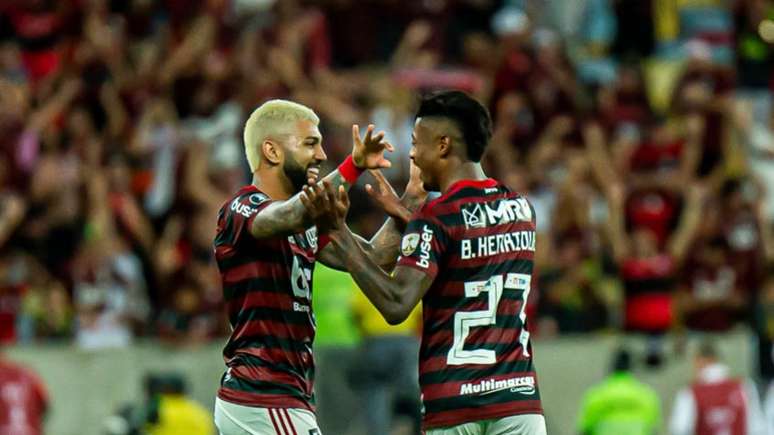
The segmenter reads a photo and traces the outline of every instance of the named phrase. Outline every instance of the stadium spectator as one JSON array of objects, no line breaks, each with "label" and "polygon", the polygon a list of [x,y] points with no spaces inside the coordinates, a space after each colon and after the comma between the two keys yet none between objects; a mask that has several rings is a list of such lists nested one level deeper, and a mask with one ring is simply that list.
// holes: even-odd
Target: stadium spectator
[{"label": "stadium spectator", "polygon": [[694,379],[690,386],[679,391],[675,399],[670,420],[669,427],[671,435],[701,435],[713,433],[725,433],[731,435],[763,435],[767,433],[757,389],[751,381],[732,377],[729,368],[721,363],[717,351],[712,343],[706,341],[701,343],[694,357]]},{"label": "stadium spectator", "polygon": [[[109,183],[99,176],[94,176],[88,183],[88,226],[91,234],[80,247],[72,267],[77,316],[76,342],[84,349],[93,349],[105,347],[119,347],[128,345],[134,335],[134,328],[145,327],[149,309],[141,262],[128,245],[128,241],[118,236],[116,227],[120,221],[116,222],[108,191]],[[138,223],[136,219],[129,218],[127,222]]]},{"label": "stadium spectator", "polygon": [[752,318],[752,302],[757,300],[763,274],[765,245],[762,230],[766,224],[762,222],[755,187],[750,181],[730,179],[724,183],[718,198],[705,204],[702,221],[694,239],[682,273],[683,278],[682,291],[680,295],[683,320],[688,329],[704,331],[726,331],[740,322],[749,322]]},{"label": "stadium spectator", "polygon": [[144,396],[139,403],[122,405],[116,413],[110,416],[104,421],[102,429],[106,435],[136,435],[140,434],[155,435],[175,435],[180,434],[203,435],[215,435],[215,428],[210,412],[200,404],[188,397],[186,381],[182,375],[172,372],[167,373],[151,373],[146,375],[144,381]]},{"label": "stadium spectator", "polygon": [[49,405],[49,399],[44,384],[32,371],[21,365],[10,361],[0,356],[0,433],[24,435],[40,435],[44,434],[43,420]]},{"label": "stadium spectator", "polygon": [[178,434],[203,435],[214,435],[215,429],[210,412],[205,407],[186,396],[186,388],[185,381],[180,375],[169,374],[165,375],[151,375],[146,378],[146,392],[150,408],[143,432],[149,435],[174,435]]},{"label": "stadium spectator", "polygon": [[632,357],[627,349],[619,349],[615,354],[610,375],[601,383],[593,387],[585,393],[578,417],[578,433],[582,435],[604,435],[608,434],[627,435],[654,435],[659,432],[661,423],[661,406],[660,399],[652,388],[636,379],[632,373]]},{"label": "stadium spectator", "polygon": [[765,122],[772,112],[771,82],[774,63],[774,51],[770,45],[771,41],[766,41],[760,31],[762,22],[767,19],[774,20],[774,6],[771,2],[756,0],[746,0],[734,4],[735,23],[736,67],[738,74],[738,85],[744,98],[750,105],[750,113],[757,123]]},{"label": "stadium spectator", "polygon": [[739,141],[741,150],[746,156],[746,161],[751,175],[761,191],[760,208],[762,215],[762,231],[770,230],[771,226],[774,221],[774,188],[770,187],[774,185],[774,112],[769,118],[758,121],[754,120],[754,113],[753,104],[748,101],[742,100],[737,102],[733,116],[734,133]]},{"label": "stadium spectator", "polygon": [[49,0],[35,0],[9,8],[9,22],[20,43],[23,63],[26,73],[32,82],[36,83],[56,73],[62,66],[60,48],[59,43],[63,36],[65,14],[62,7],[58,7],[57,3]]},{"label": "stadium spectator", "polygon": [[[663,227],[635,226],[631,232],[627,231],[624,216],[624,195],[622,187],[613,185],[609,190],[610,218],[610,238],[614,258],[618,265],[625,291],[624,327],[630,331],[649,334],[651,338],[648,354],[648,363],[655,366],[660,364],[663,357],[661,336],[679,323],[672,317],[675,311],[674,294],[677,276],[701,217],[702,205],[706,191],[701,185],[693,185],[687,194],[686,203],[676,232],[671,234]],[[657,213],[665,207],[663,199],[657,196],[650,197],[646,196],[642,205],[643,215],[653,211]],[[664,229],[667,239],[659,240],[659,229]]]}]

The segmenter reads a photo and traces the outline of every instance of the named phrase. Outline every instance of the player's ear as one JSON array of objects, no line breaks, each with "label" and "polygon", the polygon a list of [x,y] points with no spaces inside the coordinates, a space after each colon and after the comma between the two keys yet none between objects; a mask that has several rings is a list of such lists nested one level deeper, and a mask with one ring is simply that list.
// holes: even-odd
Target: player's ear
[{"label": "player's ear", "polygon": [[283,151],[278,143],[270,139],[266,139],[261,145],[261,150],[263,158],[267,161],[274,165],[280,164],[282,159]]},{"label": "player's ear", "polygon": [[444,135],[440,137],[437,145],[440,158],[441,157],[446,157],[451,154],[452,148],[452,140],[450,136]]}]

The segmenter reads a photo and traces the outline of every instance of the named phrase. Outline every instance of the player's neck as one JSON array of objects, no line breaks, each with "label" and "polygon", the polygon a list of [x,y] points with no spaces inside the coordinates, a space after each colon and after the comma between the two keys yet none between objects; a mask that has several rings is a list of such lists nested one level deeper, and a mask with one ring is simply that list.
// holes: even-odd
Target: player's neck
[{"label": "player's neck", "polygon": [[291,183],[283,176],[273,173],[271,168],[260,169],[253,173],[252,185],[256,186],[265,194],[274,200],[285,200],[291,197],[293,194]]},{"label": "player's neck", "polygon": [[481,166],[480,163],[472,162],[468,161],[461,164],[453,170],[448,172],[448,176],[442,178],[440,183],[441,192],[445,193],[453,184],[462,180],[474,180],[478,181],[487,179],[488,178]]}]

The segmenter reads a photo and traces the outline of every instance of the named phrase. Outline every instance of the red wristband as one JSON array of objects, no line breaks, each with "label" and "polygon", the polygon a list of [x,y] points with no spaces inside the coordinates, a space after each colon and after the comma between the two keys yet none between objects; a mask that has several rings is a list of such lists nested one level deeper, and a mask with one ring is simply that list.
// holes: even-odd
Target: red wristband
[{"label": "red wristband", "polygon": [[353,159],[350,154],[338,167],[339,174],[351,185],[355,184],[358,178],[365,170],[355,166]]}]

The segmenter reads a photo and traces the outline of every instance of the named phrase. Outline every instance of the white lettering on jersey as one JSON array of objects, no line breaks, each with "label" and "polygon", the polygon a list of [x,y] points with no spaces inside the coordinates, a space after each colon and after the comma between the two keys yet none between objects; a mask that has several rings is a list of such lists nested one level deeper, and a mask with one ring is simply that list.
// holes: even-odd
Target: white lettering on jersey
[{"label": "white lettering on jersey", "polygon": [[240,214],[246,218],[250,217],[257,212],[257,209],[248,205],[240,203],[238,198],[233,200],[229,208],[236,213]]},{"label": "white lettering on jersey", "polygon": [[310,312],[311,308],[307,305],[298,303],[299,302],[293,302],[293,310],[296,312]]},{"label": "white lettering on jersey", "polygon": [[461,207],[462,216],[467,228],[482,228],[487,226],[491,226],[505,224],[512,222],[528,222],[532,220],[532,211],[526,199],[522,198],[504,199],[488,203],[478,203],[466,205]]},{"label": "white lettering on jersey", "polygon": [[463,260],[497,255],[505,253],[524,251],[535,251],[536,239],[534,231],[518,231],[509,233],[488,235],[472,239],[463,239],[460,243],[460,255]]},{"label": "white lettering on jersey", "polygon": [[428,268],[429,264],[431,245],[432,240],[433,236],[433,230],[429,228],[425,225],[422,232],[421,236],[420,251],[420,258],[417,262],[417,265],[424,268]]},{"label": "white lettering on jersey", "polygon": [[535,380],[533,376],[523,376],[521,377],[513,377],[500,380],[492,379],[483,380],[476,383],[466,383],[461,385],[459,395],[480,394],[489,394],[508,389],[514,393],[519,393],[527,395],[531,395],[535,393]]}]

